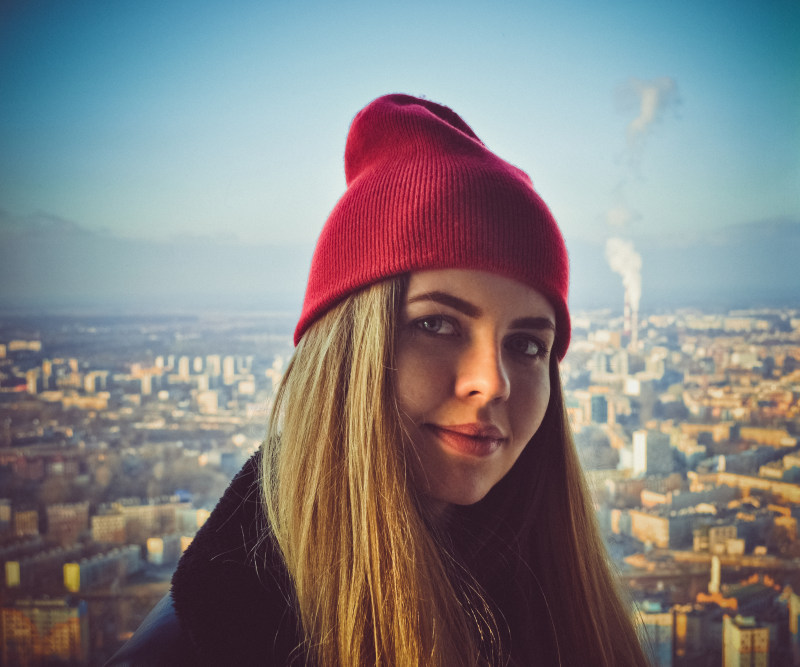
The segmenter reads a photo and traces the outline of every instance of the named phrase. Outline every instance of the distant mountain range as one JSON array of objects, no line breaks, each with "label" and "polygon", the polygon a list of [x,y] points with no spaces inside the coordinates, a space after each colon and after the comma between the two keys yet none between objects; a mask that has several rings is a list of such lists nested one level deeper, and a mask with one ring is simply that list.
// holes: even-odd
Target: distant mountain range
[{"label": "distant mountain range", "polygon": [[[187,237],[164,242],[126,239],[110,233],[91,232],[72,222],[44,214],[17,220],[0,211],[0,308],[27,311],[85,309],[146,312],[234,309],[299,310],[313,246],[249,244],[226,238]],[[642,259],[642,311],[691,305],[710,309],[767,305],[800,307],[800,221],[783,219],[734,226],[706,235],[633,239]],[[571,304],[574,309],[601,308],[622,309],[623,293],[621,278],[607,266],[603,243],[567,239],[572,271]]]}]

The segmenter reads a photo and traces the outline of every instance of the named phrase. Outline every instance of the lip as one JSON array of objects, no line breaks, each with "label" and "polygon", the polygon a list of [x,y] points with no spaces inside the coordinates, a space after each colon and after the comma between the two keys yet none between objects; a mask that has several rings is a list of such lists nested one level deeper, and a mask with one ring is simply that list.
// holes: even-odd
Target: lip
[{"label": "lip", "polygon": [[507,438],[497,427],[489,424],[469,423],[471,424],[445,425],[429,424],[425,425],[443,444],[459,453],[473,456],[482,457],[488,456],[498,449]]}]

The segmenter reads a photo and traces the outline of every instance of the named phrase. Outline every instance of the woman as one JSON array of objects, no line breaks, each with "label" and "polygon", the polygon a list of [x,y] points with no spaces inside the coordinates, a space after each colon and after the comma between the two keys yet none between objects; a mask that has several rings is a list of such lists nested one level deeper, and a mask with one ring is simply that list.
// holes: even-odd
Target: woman
[{"label": "woman", "polygon": [[[372,101],[352,122],[345,153],[347,189],[329,217],[314,253],[303,311],[295,333],[296,352],[280,386],[263,449],[240,473],[183,557],[173,579],[172,600],[161,603],[162,619],[148,625],[161,634],[159,659],[217,664],[422,665],[646,665],[628,611],[617,591],[595,523],[565,415],[558,368],[571,338],[567,305],[568,263],[565,246],[553,217],[525,174],[491,153],[457,114],[442,105],[399,94]],[[128,655],[156,660],[145,639],[129,647]]]}]

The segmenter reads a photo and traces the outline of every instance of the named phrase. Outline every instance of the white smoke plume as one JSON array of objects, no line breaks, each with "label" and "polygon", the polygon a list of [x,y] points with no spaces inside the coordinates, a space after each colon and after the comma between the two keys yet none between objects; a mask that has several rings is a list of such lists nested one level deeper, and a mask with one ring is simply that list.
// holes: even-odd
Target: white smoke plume
[{"label": "white smoke plume", "polygon": [[628,134],[639,134],[645,131],[663,111],[677,101],[677,87],[675,81],[670,77],[661,77],[652,81],[644,81],[635,78],[629,83],[639,95],[640,103],[640,109],[639,116],[629,123]]},{"label": "white smoke plume", "polygon": [[637,164],[640,158],[645,138],[654,122],[660,119],[668,109],[676,108],[680,102],[677,85],[672,77],[665,76],[650,80],[645,80],[633,78],[618,89],[617,94],[618,100],[623,108],[636,107],[638,114],[629,124],[627,128],[627,137],[628,149],[632,163]]},{"label": "white smoke plume", "polygon": [[606,211],[606,221],[609,226],[614,228],[623,229],[629,226],[629,225],[640,217],[637,213],[631,210],[623,204],[619,204]]},{"label": "white smoke plume", "polygon": [[612,270],[621,275],[631,309],[634,313],[638,313],[641,294],[641,276],[642,260],[640,254],[636,251],[633,243],[628,240],[614,237],[607,240],[606,245],[606,258]]},{"label": "white smoke plume", "polygon": [[649,81],[633,78],[618,90],[618,98],[624,107],[637,107],[638,115],[628,125],[627,133],[628,145],[632,160],[636,162],[641,155],[644,140],[653,123],[660,119],[668,109],[676,108],[680,102],[678,94],[678,86],[673,78],[669,76],[663,76]]},{"label": "white smoke plume", "polygon": [[[671,77],[665,76],[650,80],[632,78],[616,90],[617,101],[621,109],[627,111],[633,110],[637,115],[629,122],[626,130],[628,167],[637,170],[644,147],[645,140],[653,125],[669,110],[677,107],[680,102],[676,81]],[[634,319],[632,323],[632,341],[636,340],[636,319],[638,314],[642,288],[642,259],[631,240],[614,237],[606,241],[606,258],[612,270],[621,275],[626,296],[626,308],[630,308],[630,316]],[[606,221],[618,236],[640,217],[639,213],[630,209],[624,204],[624,179],[618,191],[618,203],[606,212]]]}]

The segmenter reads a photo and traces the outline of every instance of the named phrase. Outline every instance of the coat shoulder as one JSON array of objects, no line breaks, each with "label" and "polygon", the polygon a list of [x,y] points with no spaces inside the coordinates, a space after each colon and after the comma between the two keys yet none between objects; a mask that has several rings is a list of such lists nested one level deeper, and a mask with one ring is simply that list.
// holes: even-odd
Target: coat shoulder
[{"label": "coat shoulder", "polygon": [[128,642],[119,649],[106,664],[106,667],[136,667],[173,665],[178,667],[198,664],[198,660],[190,640],[183,632],[174,609],[171,596],[167,593],[151,611]]},{"label": "coat shoulder", "polygon": [[159,602],[132,637],[108,663],[109,667],[132,667],[136,665],[251,665],[304,663],[300,627],[295,611],[293,588],[279,552],[272,539],[261,501],[260,478],[260,456],[256,453],[234,478],[211,514],[183,555],[173,576],[171,593]]}]

